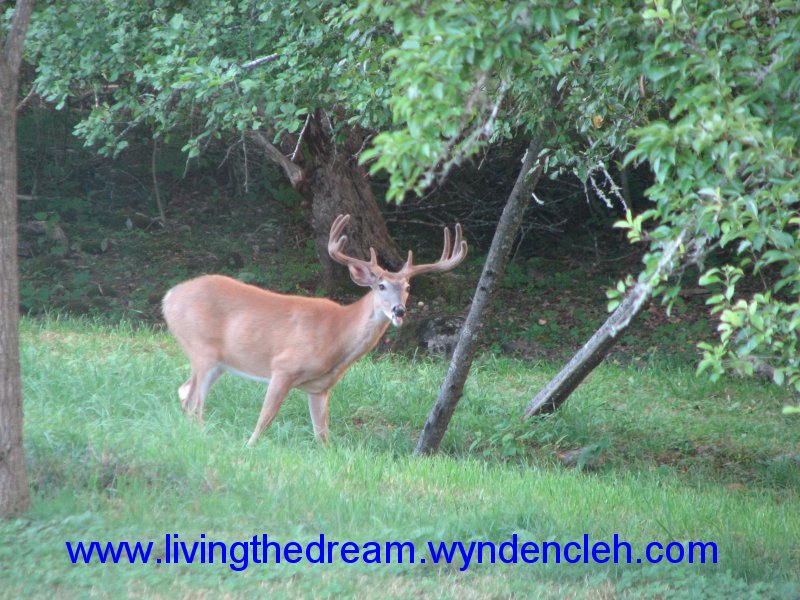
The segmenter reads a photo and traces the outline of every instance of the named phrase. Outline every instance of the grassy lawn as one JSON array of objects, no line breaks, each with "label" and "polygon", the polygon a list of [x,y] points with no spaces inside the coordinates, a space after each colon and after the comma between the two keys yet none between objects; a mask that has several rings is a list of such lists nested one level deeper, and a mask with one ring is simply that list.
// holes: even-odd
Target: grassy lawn
[{"label": "grassy lawn", "polygon": [[[21,330],[28,461],[36,503],[24,519],[0,524],[0,597],[71,597],[230,598],[257,594],[273,597],[354,597],[732,598],[796,598],[800,592],[800,444],[797,421],[779,414],[789,395],[775,386],[732,379],[712,383],[695,377],[690,368],[668,363],[601,366],[556,416],[521,423],[524,405],[559,365],[483,357],[476,366],[439,456],[420,460],[409,456],[446,368],[444,361],[383,356],[366,358],[350,370],[331,396],[331,446],[315,444],[304,395],[292,392],[273,425],[252,450],[244,446],[256,420],[265,386],[225,375],[210,394],[204,430],[186,420],[174,392],[189,370],[173,339],[150,330],[96,325],[83,321],[25,320]],[[71,565],[65,541],[155,541],[154,555],[164,556],[166,533],[179,534],[181,540],[248,540],[263,533],[278,542],[326,540],[365,542],[412,541],[420,558],[428,541],[507,541],[516,533],[521,541],[611,540],[615,533],[631,544],[635,558],[650,541],[711,541],[717,544],[719,564],[468,564],[346,564],[252,564],[240,573],[223,564]],[[579,450],[578,466],[565,466],[565,457]]]}]

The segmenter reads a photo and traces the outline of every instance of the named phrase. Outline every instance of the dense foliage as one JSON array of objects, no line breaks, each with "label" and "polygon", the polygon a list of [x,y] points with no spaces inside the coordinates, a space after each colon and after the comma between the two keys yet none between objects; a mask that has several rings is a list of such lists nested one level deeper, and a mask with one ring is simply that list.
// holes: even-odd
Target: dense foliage
[{"label": "dense foliage", "polygon": [[[226,132],[266,131],[275,141],[285,133],[299,133],[309,112],[322,107],[339,124],[369,126],[380,133],[361,158],[390,173],[390,199],[421,192],[482,148],[507,138],[528,136],[547,123],[547,147],[540,156],[551,176],[570,169],[585,183],[587,191],[610,203],[624,200],[610,174],[625,164],[647,164],[653,175],[648,208],[621,221],[632,241],[650,244],[639,279],[650,281],[671,246],[679,242],[679,257],[658,289],[667,304],[678,295],[685,265],[701,266],[700,284],[711,288],[710,308],[719,319],[719,344],[705,346],[701,368],[716,376],[726,370],[749,372],[764,365],[775,381],[800,387],[797,333],[800,328],[800,222],[797,215],[799,173],[800,9],[794,1],[588,2],[561,5],[548,2],[363,1],[353,8],[326,1],[271,2],[207,0],[191,3],[159,1],[143,4],[80,2],[42,8],[32,30],[32,58],[38,66],[37,90],[57,103],[81,93],[94,104],[77,132],[108,151],[120,151],[130,128],[145,122],[160,136],[189,129],[187,151],[197,155],[205,139]],[[617,303],[633,278],[609,292],[612,306]]]},{"label": "dense foliage", "polygon": [[[800,390],[798,335],[800,328],[800,219],[797,215],[800,163],[797,151],[800,123],[797,101],[800,85],[800,8],[795,2],[644,2],[591,2],[562,7],[545,2],[408,2],[362,3],[356,16],[369,12],[394,27],[399,43],[384,54],[392,67],[392,110],[397,129],[378,136],[368,156],[392,173],[391,196],[420,191],[456,163],[501,138],[533,132],[544,119],[557,125],[543,154],[552,174],[570,167],[605,200],[617,190],[597,184],[608,175],[611,161],[648,164],[655,181],[647,191],[652,206],[618,224],[628,229],[631,240],[649,243],[640,280],[650,279],[677,241],[681,257],[668,271],[673,279],[656,281],[665,303],[672,303],[680,290],[683,267],[694,262],[704,271],[698,282],[714,291],[708,302],[719,319],[719,344],[705,346],[700,368],[717,376],[727,369],[749,373],[763,365],[778,384],[788,381]],[[632,282],[631,278],[609,294],[613,308]],[[705,270],[704,261],[713,249],[718,264]],[[559,92],[557,105],[547,99]]]},{"label": "dense foliage", "polygon": [[192,157],[199,153],[204,139],[221,133],[264,129],[277,139],[284,133],[300,131],[305,117],[317,108],[346,113],[343,120],[350,123],[386,120],[380,104],[380,72],[361,68],[355,57],[363,45],[371,44],[371,36],[349,37],[338,17],[340,2],[288,2],[205,0],[198,2],[101,3],[81,0],[62,6],[48,6],[39,13],[31,34],[31,57],[37,65],[37,91],[60,107],[71,97],[90,97],[94,106],[76,132],[106,152],[118,152],[126,146],[125,135],[136,125],[146,123],[159,134],[190,131],[186,148]]}]

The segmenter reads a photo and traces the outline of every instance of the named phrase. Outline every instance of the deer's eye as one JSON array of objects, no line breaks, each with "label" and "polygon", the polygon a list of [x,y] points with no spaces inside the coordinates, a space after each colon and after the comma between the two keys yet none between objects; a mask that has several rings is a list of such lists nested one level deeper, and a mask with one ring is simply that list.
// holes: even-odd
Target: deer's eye
[{"label": "deer's eye", "polygon": [[379,290],[381,291],[385,291],[386,289],[386,285],[382,283],[381,282],[378,286]]}]

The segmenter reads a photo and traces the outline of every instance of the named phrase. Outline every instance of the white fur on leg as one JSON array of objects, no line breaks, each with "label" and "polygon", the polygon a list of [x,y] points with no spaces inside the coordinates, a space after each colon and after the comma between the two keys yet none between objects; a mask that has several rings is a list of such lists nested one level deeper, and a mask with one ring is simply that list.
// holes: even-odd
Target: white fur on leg
[{"label": "white fur on leg", "polygon": [[181,402],[181,407],[185,414],[190,415],[189,399],[189,395],[192,381],[192,377],[190,379],[180,386],[178,390],[178,395]]}]

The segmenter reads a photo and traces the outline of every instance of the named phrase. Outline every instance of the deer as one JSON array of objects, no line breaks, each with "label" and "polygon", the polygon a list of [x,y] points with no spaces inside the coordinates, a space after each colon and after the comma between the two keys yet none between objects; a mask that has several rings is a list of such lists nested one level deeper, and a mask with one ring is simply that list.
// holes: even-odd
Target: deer
[{"label": "deer", "polygon": [[348,238],[343,233],[351,219],[350,215],[338,215],[331,226],[327,251],[333,260],[347,267],[353,283],[370,291],[350,305],[341,305],[329,299],[288,295],[270,291],[218,274],[204,275],[178,284],[166,293],[162,302],[162,310],[168,328],[189,359],[191,375],[177,390],[183,411],[202,425],[205,402],[211,387],[224,372],[269,384],[254,430],[247,443],[250,448],[272,423],[290,390],[296,388],[306,392],[315,438],[327,444],[329,432],[329,394],[348,368],[376,346],[390,325],[400,327],[405,319],[411,279],[421,274],[451,271],[465,259],[468,249],[460,224],[455,224],[455,237],[452,244],[449,228],[444,228],[444,250],[436,263],[414,265],[412,250],[399,272],[391,272],[379,267],[375,250],[371,246],[369,262],[350,256],[343,252]]}]

